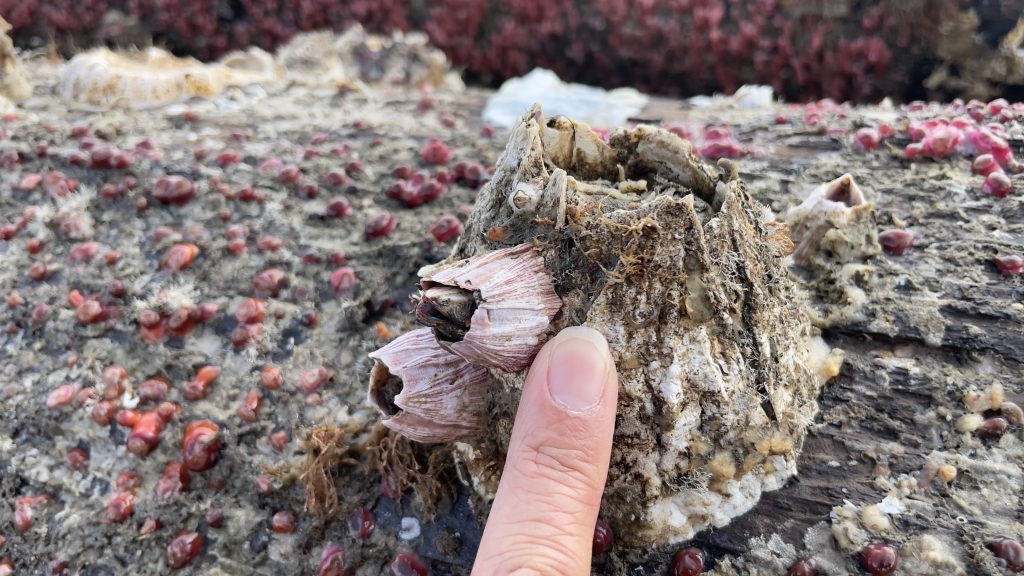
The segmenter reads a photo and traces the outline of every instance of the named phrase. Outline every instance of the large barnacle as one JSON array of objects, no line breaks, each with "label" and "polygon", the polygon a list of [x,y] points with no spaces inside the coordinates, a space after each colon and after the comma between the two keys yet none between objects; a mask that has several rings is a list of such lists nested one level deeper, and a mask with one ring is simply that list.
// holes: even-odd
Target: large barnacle
[{"label": "large barnacle", "polygon": [[450,442],[478,433],[481,427],[485,393],[489,376],[485,369],[472,365],[440,347],[428,328],[423,328],[405,334],[370,355],[374,360],[369,382],[368,401],[381,412],[384,425],[413,440],[421,442]]},{"label": "large barnacle", "polygon": [[513,372],[527,367],[546,338],[551,320],[559,310],[561,302],[554,290],[552,278],[545,269],[543,260],[531,244],[522,244],[511,248],[482,252],[470,258],[426,267],[420,270],[422,297],[417,308],[417,318],[432,328],[440,346],[476,365]]},{"label": "large barnacle", "polygon": [[880,252],[878,241],[873,206],[849,173],[816,187],[801,204],[789,210],[784,218],[796,247],[794,253],[794,261],[803,266],[839,264],[863,260]]}]

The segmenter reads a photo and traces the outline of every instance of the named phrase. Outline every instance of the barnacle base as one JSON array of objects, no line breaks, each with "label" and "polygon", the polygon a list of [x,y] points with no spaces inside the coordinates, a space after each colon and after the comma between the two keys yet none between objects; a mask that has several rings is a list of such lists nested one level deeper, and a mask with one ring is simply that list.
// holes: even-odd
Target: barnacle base
[{"label": "barnacle base", "polygon": [[[551,329],[580,324],[597,329],[608,338],[620,375],[618,416],[612,460],[601,515],[613,524],[618,541],[631,547],[680,542],[709,526],[722,526],[751,508],[765,491],[778,489],[797,472],[797,455],[818,408],[816,399],[824,382],[837,373],[842,354],[826,346],[811,327],[803,297],[782,263],[793,247],[782,226],[772,222],[766,210],[749,196],[734,170],[719,171],[692,156],[689,144],[669,132],[646,126],[614,132],[606,143],[585,125],[563,118],[545,119],[536,107],[515,127],[491,182],[484,188],[451,260],[521,244],[534,244],[564,304]],[[525,372],[493,371],[483,435],[457,443],[458,458],[484,512],[497,486]]]}]

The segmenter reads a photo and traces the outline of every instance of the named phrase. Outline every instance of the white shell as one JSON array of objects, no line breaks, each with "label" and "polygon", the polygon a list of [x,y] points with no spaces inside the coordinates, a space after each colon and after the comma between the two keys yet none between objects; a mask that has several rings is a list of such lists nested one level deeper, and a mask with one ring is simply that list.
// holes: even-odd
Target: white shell
[{"label": "white shell", "polygon": [[482,300],[471,319],[470,328],[463,340],[456,342],[440,341],[440,345],[472,363],[511,372],[527,368],[546,339],[549,323],[561,307],[561,303],[541,257],[529,243],[513,247],[480,254],[468,259],[426,267],[419,271],[422,289],[441,284],[478,291]]},{"label": "white shell", "polygon": [[[423,328],[406,333],[380,349],[368,355],[376,361],[370,375],[368,399],[384,416],[383,423],[389,428],[415,441],[429,443],[449,442],[472,435],[480,430],[489,375],[485,369],[471,364],[439,346],[430,329]],[[391,374],[402,379],[403,389],[392,401],[402,410],[389,416],[387,407],[380,404],[377,391]]]}]

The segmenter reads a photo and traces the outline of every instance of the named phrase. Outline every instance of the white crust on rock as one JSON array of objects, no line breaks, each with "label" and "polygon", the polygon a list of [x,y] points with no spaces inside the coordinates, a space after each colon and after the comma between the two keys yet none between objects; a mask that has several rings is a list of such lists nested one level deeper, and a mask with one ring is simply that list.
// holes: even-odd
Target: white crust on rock
[{"label": "white crust on rock", "polygon": [[278,71],[271,55],[257,48],[229,54],[219,63],[205,64],[192,58],[180,58],[163,49],[153,47],[137,52],[115,52],[105,48],[97,48],[75,56],[61,69],[58,87],[58,92],[65,101],[87,107],[106,109],[117,107],[136,109],[147,109],[182,101],[192,97],[215,97],[231,86],[241,86],[270,80],[277,77]]}]

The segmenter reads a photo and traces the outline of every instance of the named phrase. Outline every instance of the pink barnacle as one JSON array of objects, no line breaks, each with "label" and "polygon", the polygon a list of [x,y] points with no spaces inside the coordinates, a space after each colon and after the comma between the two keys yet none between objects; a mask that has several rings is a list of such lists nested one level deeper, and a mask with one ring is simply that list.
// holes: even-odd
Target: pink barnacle
[{"label": "pink barnacle", "polygon": [[994,260],[998,269],[1004,276],[1009,277],[1024,273],[1024,256],[1015,254],[1014,255],[996,256]]},{"label": "pink barnacle", "polygon": [[904,158],[912,160],[921,157],[924,153],[924,145],[919,142],[914,142],[906,146],[903,152]]},{"label": "pink barnacle", "polygon": [[878,233],[878,240],[884,250],[888,253],[894,255],[901,255],[907,251],[913,246],[914,238],[914,234],[908,230],[892,229]]},{"label": "pink barnacle", "polygon": [[44,190],[52,197],[64,197],[71,191],[71,187],[65,174],[58,171],[50,171],[43,178],[42,183]]},{"label": "pink barnacle", "polygon": [[726,126],[722,127],[709,127],[704,130],[704,141],[699,148],[700,155],[709,158],[734,158],[740,156],[743,151],[742,147],[734,138],[731,129]]},{"label": "pink barnacle", "polygon": [[231,332],[230,337],[233,345],[237,348],[243,347],[260,336],[263,332],[261,324],[239,324]]},{"label": "pink barnacle", "polygon": [[421,151],[421,157],[423,161],[429,164],[439,165],[447,163],[450,159],[452,154],[450,148],[438,139],[432,138],[427,143]]},{"label": "pink barnacle", "polygon": [[165,421],[158,411],[152,410],[139,416],[133,425],[127,440],[127,449],[140,458],[145,456],[155,448],[159,443],[159,436],[163,429]]},{"label": "pink barnacle", "polygon": [[988,153],[977,156],[972,163],[972,172],[977,175],[986,176],[995,171],[1001,170],[1000,169],[999,165],[991,154]]},{"label": "pink barnacle", "polygon": [[315,392],[325,383],[330,379],[331,374],[325,367],[321,366],[304,372],[300,376],[299,383],[300,387],[304,392],[309,393]]},{"label": "pink barnacle", "polygon": [[401,200],[406,193],[406,189],[412,191],[412,188],[407,180],[397,180],[388,185],[388,187],[384,190],[387,197],[392,199]]},{"label": "pink barnacle", "polygon": [[168,249],[161,261],[161,268],[171,272],[178,272],[188,267],[199,252],[199,248],[195,245],[190,243],[180,243],[172,246]]},{"label": "pink barnacle", "polygon": [[164,501],[174,494],[179,494],[187,491],[190,484],[190,474],[182,461],[172,461],[165,466],[164,471],[154,487],[155,499],[158,503]]},{"label": "pink barnacle", "polygon": [[329,201],[326,207],[326,214],[331,217],[338,218],[343,218],[352,214],[353,210],[351,204],[348,199],[342,196],[338,196]]},{"label": "pink barnacle", "polygon": [[399,165],[392,169],[391,175],[395,178],[400,179],[406,179],[410,178],[413,173],[413,169],[408,165]]},{"label": "pink barnacle", "polygon": [[262,271],[255,275],[252,282],[254,289],[258,295],[267,295],[276,297],[280,291],[285,285],[287,278],[287,274],[282,270],[274,268],[270,268]]},{"label": "pink barnacle", "polygon": [[389,567],[393,576],[429,576],[429,571],[428,567],[421,557],[411,550],[405,550],[398,553],[394,558]]},{"label": "pink barnacle", "polygon": [[430,179],[419,186],[418,193],[423,203],[430,202],[440,197],[444,190],[444,186],[436,180]]},{"label": "pink barnacle", "polygon": [[205,366],[198,371],[196,376],[184,388],[183,394],[187,400],[194,401],[205,398],[213,382],[219,377],[221,370],[219,366]]},{"label": "pink barnacle", "polygon": [[324,183],[329,186],[343,186],[348,184],[352,181],[344,170],[339,170],[332,170],[325,175],[324,179]]},{"label": "pink barnacle", "polygon": [[854,135],[854,143],[856,147],[863,151],[871,151],[876,149],[880,143],[881,137],[877,129],[870,127],[865,127],[856,131]]},{"label": "pink barnacle", "polygon": [[248,393],[245,399],[236,411],[236,415],[243,421],[249,423],[255,422],[258,418],[261,399],[261,393],[256,389],[251,389]]},{"label": "pink barnacle", "polygon": [[330,284],[333,290],[336,294],[347,293],[354,287],[357,282],[357,277],[354,271],[351,267],[342,267],[333,271],[330,277]]},{"label": "pink barnacle", "polygon": [[277,252],[283,245],[283,240],[278,237],[268,235],[260,238],[257,242],[257,248],[261,251]]},{"label": "pink barnacle", "polygon": [[989,102],[986,107],[986,111],[989,115],[996,116],[1000,114],[1003,110],[1007,109],[1010,105],[1008,101],[1004,98],[999,98]]},{"label": "pink barnacle", "polygon": [[1014,161],[1012,151],[1007,141],[990,130],[986,128],[976,128],[966,132],[966,148],[968,152],[972,152],[978,154],[990,153],[1000,166],[1006,166]]},{"label": "pink barnacle", "polygon": [[265,173],[274,172],[278,172],[284,166],[282,161],[279,158],[273,157],[265,160],[259,164],[258,169],[261,172]]},{"label": "pink barnacle", "polygon": [[355,176],[359,174],[363,174],[365,170],[364,164],[361,160],[357,159],[353,159],[346,164],[344,169],[348,176]]},{"label": "pink barnacle", "polygon": [[991,195],[997,197],[1007,197],[1013,190],[1013,184],[1009,177],[1000,170],[991,172],[987,175],[983,183],[982,190],[985,194]]},{"label": "pink barnacle", "polygon": [[298,196],[305,199],[315,198],[319,193],[319,187],[316,183],[307,181],[300,184],[298,192]]},{"label": "pink barnacle", "polygon": [[204,539],[203,535],[192,531],[184,530],[175,537],[167,547],[165,557],[168,566],[173,569],[180,569],[191,563],[193,559],[197,557],[202,550]]},{"label": "pink barnacle", "polygon": [[235,310],[234,315],[237,321],[244,324],[256,324],[263,321],[265,313],[265,306],[261,300],[253,298],[248,298],[241,303]]},{"label": "pink barnacle", "polygon": [[332,542],[327,544],[322,554],[318,570],[318,576],[344,576],[344,550],[341,545]]},{"label": "pink barnacle", "polygon": [[455,238],[462,232],[464,227],[461,221],[454,214],[444,214],[428,229],[429,233],[439,242],[446,243]]},{"label": "pink barnacle", "polygon": [[925,155],[933,159],[943,159],[949,157],[956,150],[961,138],[961,131],[951,126],[942,126],[937,128],[923,139],[922,143]]},{"label": "pink barnacle", "polygon": [[208,420],[191,421],[186,427],[185,433],[182,443],[183,462],[188,469],[192,471],[201,472],[209,469],[216,463],[221,443],[221,434],[219,426]]},{"label": "pink barnacle", "polygon": [[14,521],[14,525],[18,532],[24,533],[34,526],[35,510],[49,501],[49,496],[45,495],[36,495],[34,496],[24,496],[17,498],[15,502]]},{"label": "pink barnacle", "polygon": [[25,175],[25,177],[21,180],[19,186],[20,189],[28,191],[37,188],[42,182],[42,175],[36,173]]},{"label": "pink barnacle", "polygon": [[368,218],[364,227],[364,234],[367,239],[373,239],[385,237],[391,233],[397,226],[397,220],[391,213],[385,211],[373,215]]},{"label": "pink barnacle", "polygon": [[278,172],[277,177],[280,182],[293,184],[299,182],[302,176],[302,173],[300,169],[297,165],[292,164],[282,167]]},{"label": "pink barnacle", "polygon": [[71,403],[79,389],[75,384],[64,384],[51,392],[47,398],[47,407],[52,409],[58,407],[67,405]]},{"label": "pink barnacle", "polygon": [[107,505],[107,508],[103,516],[103,522],[107,524],[112,523],[123,523],[133,514],[136,497],[132,492],[116,492]]},{"label": "pink barnacle", "polygon": [[358,507],[350,512],[346,520],[350,536],[360,540],[364,540],[370,537],[375,527],[375,518],[372,512],[364,507]]},{"label": "pink barnacle", "polygon": [[286,509],[275,513],[271,519],[271,530],[276,533],[287,534],[292,533],[295,531],[298,520],[297,516],[294,511]]},{"label": "pink barnacle", "polygon": [[195,185],[189,180],[181,176],[173,175],[160,177],[153,187],[152,192],[155,199],[164,204],[181,205],[185,204],[191,200],[195,194]]},{"label": "pink barnacle", "polygon": [[224,167],[239,163],[242,158],[240,153],[230,149],[226,149],[219,153],[216,158],[216,162],[219,166]]},{"label": "pink barnacle", "polygon": [[81,304],[75,307],[75,314],[78,321],[83,324],[92,324],[104,321],[109,317],[109,310],[105,307],[96,299],[85,299]]}]

